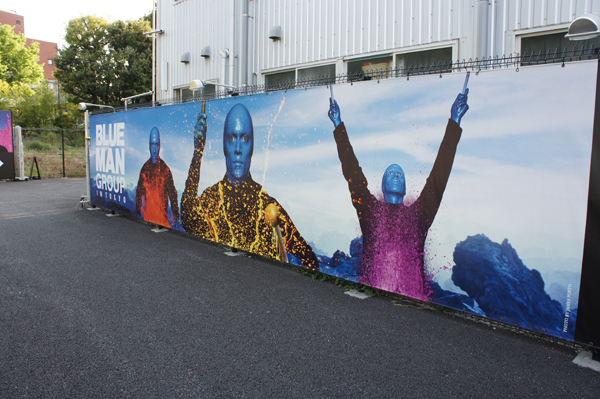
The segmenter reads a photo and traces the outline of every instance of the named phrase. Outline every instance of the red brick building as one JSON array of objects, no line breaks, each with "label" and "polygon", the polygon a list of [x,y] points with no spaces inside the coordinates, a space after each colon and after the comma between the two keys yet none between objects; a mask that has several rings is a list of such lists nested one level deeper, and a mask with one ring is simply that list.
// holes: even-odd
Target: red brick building
[{"label": "red brick building", "polygon": [[[45,77],[53,84],[54,80],[53,73],[56,68],[53,64],[53,58],[55,58],[57,54],[57,44],[55,43],[39,40],[27,38],[26,45],[28,46],[35,42],[39,43],[39,64],[43,65]],[[18,34],[25,34],[25,27],[24,16],[16,14],[15,12],[9,12],[0,10],[0,24],[5,24],[13,26],[14,32]]]}]

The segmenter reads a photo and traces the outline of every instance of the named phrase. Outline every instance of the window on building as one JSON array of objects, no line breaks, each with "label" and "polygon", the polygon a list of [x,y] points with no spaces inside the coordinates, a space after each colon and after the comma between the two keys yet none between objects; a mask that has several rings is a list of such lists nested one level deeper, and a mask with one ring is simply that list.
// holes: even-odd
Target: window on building
[{"label": "window on building", "polygon": [[[582,49],[587,50],[586,55],[590,54],[589,49],[593,49],[591,54],[597,54],[600,47],[600,38],[588,40],[572,41],[565,37],[566,31],[563,32],[521,37],[521,55],[523,59],[522,65],[528,65],[537,64],[541,59],[546,60],[546,54],[562,53],[565,49],[568,53],[576,50],[575,56]],[[562,62],[558,56],[555,62]]]},{"label": "window on building", "polygon": [[391,69],[393,60],[392,56],[385,56],[381,57],[371,58],[348,61],[347,70],[350,80],[369,80],[373,78],[379,79],[388,77],[388,71]]},{"label": "window on building", "polygon": [[288,71],[270,74],[264,75],[265,83],[267,91],[289,89],[293,88],[296,78],[296,70],[291,70],[293,71]]},{"label": "window on building", "polygon": [[225,88],[221,87],[218,87],[212,84],[208,83],[202,88],[204,89],[201,90],[196,92],[196,97],[198,97],[198,98],[202,96],[213,95],[216,93],[217,89],[219,90],[223,90]]},{"label": "window on building", "polygon": [[21,26],[21,21],[20,20],[16,20],[16,26]]},{"label": "window on building", "polygon": [[194,93],[188,88],[176,88],[178,89],[174,89],[174,96],[177,101],[184,102],[192,100],[194,97]]},{"label": "window on building", "polygon": [[313,80],[317,81],[321,84],[329,84],[334,83],[335,79],[335,65],[325,65],[323,66],[319,66],[308,68],[302,69],[298,69],[297,73],[299,81],[304,80]]},{"label": "window on building", "polygon": [[[427,66],[427,69],[431,70],[435,73],[446,72],[452,72],[452,48],[450,47],[445,48],[429,50],[398,54],[396,57],[396,68],[400,70],[400,74],[404,76],[412,70],[418,69]],[[441,70],[434,68],[428,68],[434,66],[442,66]]]},{"label": "window on building", "polygon": [[180,88],[174,89],[174,98],[179,102],[184,102],[196,100],[200,100],[204,96],[211,95],[215,95],[215,85],[209,84],[207,83],[202,90],[192,91],[188,88]]},{"label": "window on building", "polygon": [[48,65],[53,65],[53,60],[52,59],[48,59]]}]

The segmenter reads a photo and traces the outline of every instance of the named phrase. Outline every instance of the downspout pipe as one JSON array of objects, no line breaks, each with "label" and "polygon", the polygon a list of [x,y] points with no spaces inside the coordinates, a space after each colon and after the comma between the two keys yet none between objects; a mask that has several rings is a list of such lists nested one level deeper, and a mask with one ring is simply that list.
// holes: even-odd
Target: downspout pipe
[{"label": "downspout pipe", "polygon": [[249,0],[242,0],[242,13],[240,34],[240,45],[241,49],[240,53],[240,82],[239,86],[246,86],[248,83],[248,47],[249,25],[248,20],[250,16],[248,15],[249,5]]},{"label": "downspout pipe", "polygon": [[[153,106],[156,102],[156,94],[157,90],[156,79],[156,34],[154,34],[152,40],[152,92],[152,98]],[[152,30],[155,31],[156,29],[156,17],[157,11],[156,9],[157,5],[156,1],[153,2],[152,19]]]},{"label": "downspout pipe", "polygon": [[476,15],[475,16],[477,29],[475,33],[475,41],[476,45],[475,50],[475,57],[480,59],[489,57],[488,50],[488,38],[490,37],[489,30],[489,6],[490,8],[489,0],[478,0],[477,3]]},{"label": "downspout pipe", "polygon": [[226,84],[237,86],[237,82],[233,79],[236,76],[235,71],[236,66],[238,63],[238,59],[237,54],[238,48],[235,44],[235,40],[236,12],[235,13],[236,5],[236,0],[230,0],[230,15],[229,38],[229,47],[230,59],[228,63],[228,70],[229,68],[228,78]]}]

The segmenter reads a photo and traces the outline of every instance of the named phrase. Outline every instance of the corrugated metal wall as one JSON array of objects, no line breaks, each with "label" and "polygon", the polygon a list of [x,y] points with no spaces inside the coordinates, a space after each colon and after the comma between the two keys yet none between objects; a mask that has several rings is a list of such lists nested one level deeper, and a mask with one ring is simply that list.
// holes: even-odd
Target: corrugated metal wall
[{"label": "corrugated metal wall", "polygon": [[[229,48],[231,36],[230,27],[231,16],[230,1],[216,0],[185,0],[177,2],[162,0],[157,0],[157,24],[156,29],[161,29],[165,32],[157,37],[157,80],[159,84],[163,78],[163,63],[168,62],[167,74],[168,90],[159,87],[159,98],[168,98],[173,97],[173,88],[177,87],[188,86],[192,79],[201,79],[205,80],[218,79],[222,84],[222,66],[219,51]],[[205,46],[210,46],[211,55],[208,59],[200,56],[201,49]],[[182,53],[190,52],[190,62],[186,64],[181,62]]]},{"label": "corrugated metal wall", "polygon": [[[327,1],[309,0],[254,0],[256,20],[255,27],[257,42],[256,58],[254,65],[258,70],[269,69],[377,52],[382,52],[403,47],[456,39],[460,36],[461,13],[468,17],[472,9],[463,7],[463,3],[472,3],[472,1],[456,0],[334,0]],[[282,29],[282,41],[273,42],[268,39],[268,30],[275,25],[280,25]]]},{"label": "corrugated metal wall", "polygon": [[[533,32],[538,28],[564,28],[575,18],[589,12],[600,12],[600,0],[255,0],[157,0],[157,28],[166,31],[157,38],[157,82],[161,83],[162,63],[168,62],[168,89],[159,91],[159,98],[173,97],[173,88],[187,86],[192,79],[218,79],[218,83],[227,83],[235,85],[263,83],[263,73],[294,68],[308,64],[338,63],[338,72],[343,72],[344,60],[367,55],[386,54],[438,46],[454,46],[453,59],[470,59],[514,53],[519,50],[517,36]],[[269,30],[274,26],[282,26],[282,40],[274,41],[268,38]],[[230,55],[225,73],[222,59],[218,52],[229,48]],[[207,45],[211,47],[211,57],[207,59],[200,58],[200,49]],[[189,64],[180,63],[181,55],[189,50],[191,59]],[[248,43],[247,61],[242,50],[245,39]],[[243,16],[244,4],[247,4],[247,13]]]}]

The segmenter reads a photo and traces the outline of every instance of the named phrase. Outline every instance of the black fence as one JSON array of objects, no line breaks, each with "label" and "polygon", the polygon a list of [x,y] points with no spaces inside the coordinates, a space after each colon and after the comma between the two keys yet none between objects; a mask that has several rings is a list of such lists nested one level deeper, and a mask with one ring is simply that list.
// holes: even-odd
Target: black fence
[{"label": "black fence", "polygon": [[[172,98],[149,102],[132,104],[128,104],[128,110],[197,101],[210,100],[231,96],[250,95],[269,92],[355,82],[360,81],[403,77],[409,79],[413,76],[471,71],[476,72],[488,70],[507,68],[516,68],[543,64],[560,63],[564,64],[570,62],[600,58],[600,48],[575,48],[569,49],[560,49],[504,56],[498,56],[473,60],[451,61],[427,64],[405,66],[394,69],[373,70],[368,72],[356,72],[331,76],[322,76],[299,80],[249,86],[244,86],[234,89],[226,89],[203,95],[199,94],[189,98]],[[113,110],[105,109],[95,110],[93,114],[124,111],[125,107],[118,107]]]},{"label": "black fence", "polygon": [[35,169],[45,177],[78,177],[85,176],[85,129],[37,128],[21,128],[24,148],[24,161],[26,169],[31,165],[31,169],[30,176],[33,172],[35,163]]}]

